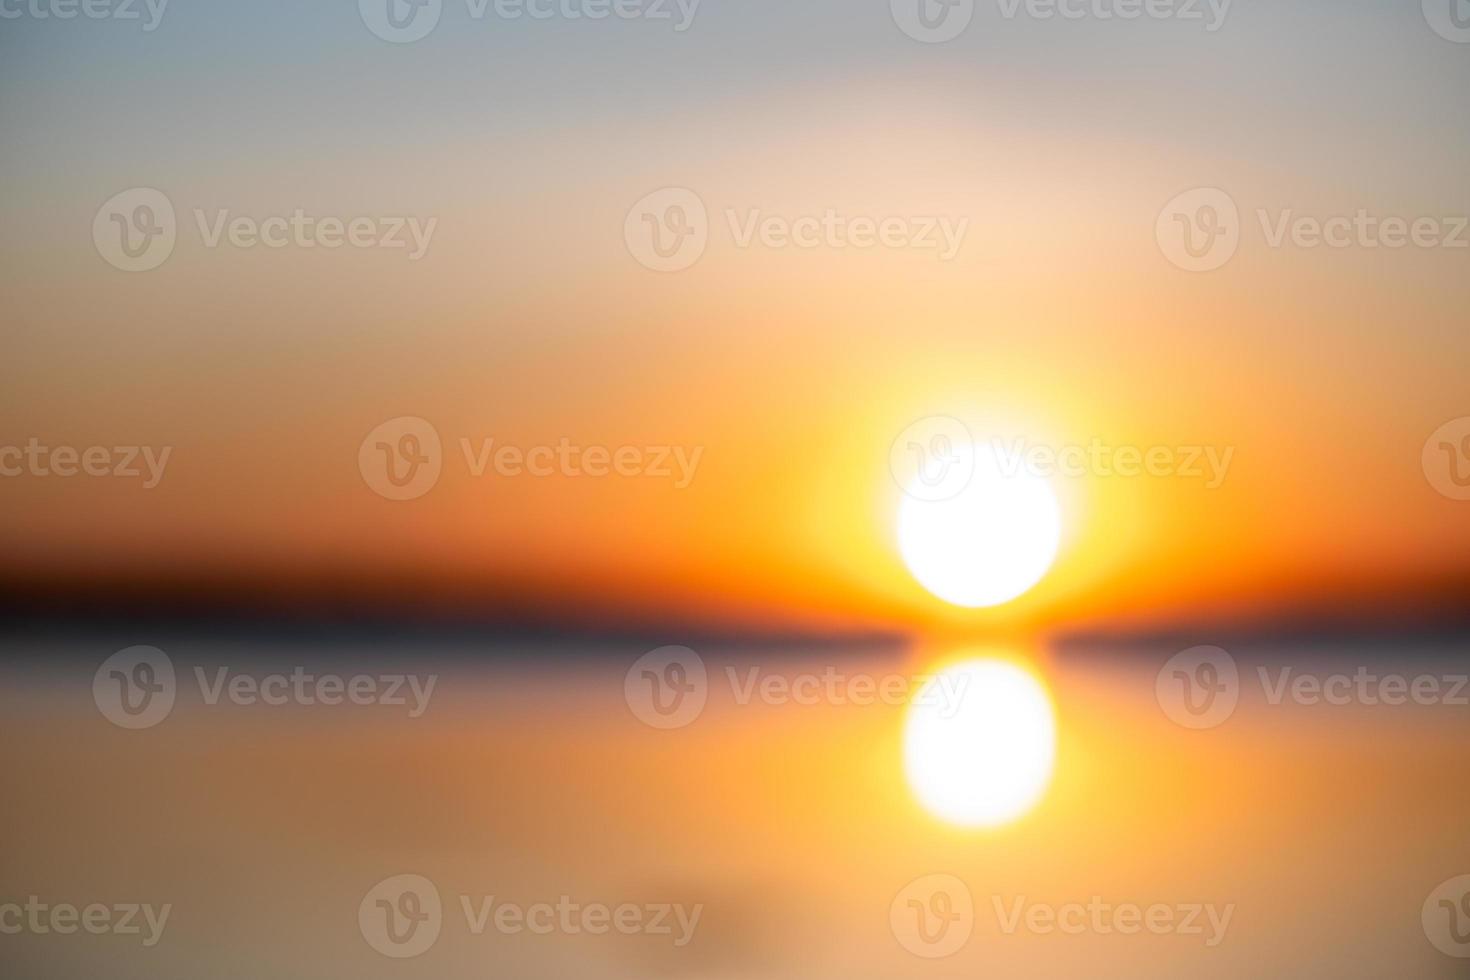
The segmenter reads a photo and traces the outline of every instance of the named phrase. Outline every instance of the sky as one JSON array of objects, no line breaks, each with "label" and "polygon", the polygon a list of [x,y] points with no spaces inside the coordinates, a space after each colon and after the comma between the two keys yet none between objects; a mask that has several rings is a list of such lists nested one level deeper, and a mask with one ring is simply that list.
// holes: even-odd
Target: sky
[{"label": "sky", "polygon": [[[878,628],[1031,629],[1153,621],[1316,605],[1388,610],[1442,597],[1468,577],[1466,503],[1437,491],[1420,456],[1432,432],[1470,411],[1463,377],[1470,358],[1470,248],[1272,245],[1272,229],[1301,216],[1434,217],[1444,229],[1468,213],[1470,48],[1437,35],[1416,3],[1234,3],[1214,31],[1207,19],[1040,19],[982,2],[962,35],[935,45],[905,35],[886,2],[700,3],[684,31],[674,19],[508,19],[447,0],[434,31],[412,44],[381,40],[352,3],[170,2],[157,21],[0,19],[0,296],[0,445],[169,448],[161,479],[21,475],[0,479],[4,576],[12,583],[104,582],[165,590],[211,584],[249,602],[358,594],[405,608],[546,609],[551,616]],[[895,548],[892,444],[913,422],[940,415],[1008,445],[1198,448],[1231,461],[1218,482],[1180,475],[1059,477],[1064,536],[1056,566],[1029,594],[999,609],[963,612],[940,604],[907,574]],[[698,460],[686,482],[672,476],[473,475],[469,460],[488,438],[512,447],[603,446]],[[131,188],[156,188],[176,211],[177,245],[157,269],[129,273],[109,264],[92,231],[107,201]],[[360,445],[385,421],[423,418],[442,440],[442,475],[415,500],[385,500],[359,468]],[[1239,210],[1239,250],[1211,272],[1183,270],[1160,244],[1160,214],[1177,194],[1219,188]],[[691,192],[708,213],[707,247],[688,269],[656,272],[627,238],[639,200],[668,187]],[[223,223],[294,215],[419,228],[424,249],[233,245]],[[953,255],[919,245],[858,247],[842,235],[805,249],[743,229],[827,215],[963,230]]]}]

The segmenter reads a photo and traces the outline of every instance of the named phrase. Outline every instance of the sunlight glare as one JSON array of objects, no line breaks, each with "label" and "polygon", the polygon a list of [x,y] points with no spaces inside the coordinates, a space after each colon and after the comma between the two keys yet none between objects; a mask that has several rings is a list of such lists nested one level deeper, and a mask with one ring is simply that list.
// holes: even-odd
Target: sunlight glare
[{"label": "sunlight glare", "polygon": [[974,659],[955,664],[937,673],[916,695],[908,711],[904,740],[904,766],[911,787],[922,805],[937,817],[967,827],[992,827],[1012,821],[1030,810],[1041,799],[1051,779],[1055,753],[1055,720],[1050,698],[1040,680],[1018,665],[999,659]]},{"label": "sunlight glare", "polygon": [[923,586],[942,600],[963,607],[989,607],[1014,599],[1034,586],[1051,566],[1059,547],[1061,526],[1060,507],[1049,481],[1021,467],[1009,472],[992,446],[977,444],[965,451],[973,453],[973,472],[961,490],[944,500],[925,499],[923,492],[908,492],[900,505],[897,522],[899,550],[908,569]]}]

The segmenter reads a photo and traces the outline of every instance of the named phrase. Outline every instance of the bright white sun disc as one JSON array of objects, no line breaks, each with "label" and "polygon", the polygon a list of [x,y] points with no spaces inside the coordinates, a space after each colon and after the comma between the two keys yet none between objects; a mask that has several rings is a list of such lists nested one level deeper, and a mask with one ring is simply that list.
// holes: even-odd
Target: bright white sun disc
[{"label": "bright white sun disc", "polygon": [[1051,566],[1059,547],[1061,527],[1059,503],[1049,481],[1019,465],[1006,467],[994,449],[984,443],[961,448],[960,452],[973,455],[973,469],[963,487],[944,499],[926,499],[925,487],[915,486],[904,497],[898,513],[897,530],[900,553],[908,569],[925,588],[943,600],[964,607],[994,606],[1017,597],[1037,583]]}]

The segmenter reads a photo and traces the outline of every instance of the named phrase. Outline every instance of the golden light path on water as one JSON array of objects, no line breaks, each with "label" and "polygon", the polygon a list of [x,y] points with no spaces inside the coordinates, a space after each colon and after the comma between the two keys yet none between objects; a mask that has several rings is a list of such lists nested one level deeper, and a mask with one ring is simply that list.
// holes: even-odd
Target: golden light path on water
[{"label": "golden light path on water", "polygon": [[[1048,688],[1031,668],[1007,659],[986,657],[961,660],[944,667],[916,693],[906,717],[903,752],[905,773],[914,794],[931,814],[964,827],[995,827],[1022,817],[1038,803],[1051,781],[1056,755],[1056,720]],[[1060,509],[1049,481],[1023,469],[1008,471],[991,447],[978,444],[957,446],[951,464],[962,464],[963,486],[937,495],[920,469],[898,509],[896,527],[899,550],[912,575],[936,597],[958,606],[978,607],[1002,604],[1028,591],[1046,574],[1056,556],[1061,535]]]}]

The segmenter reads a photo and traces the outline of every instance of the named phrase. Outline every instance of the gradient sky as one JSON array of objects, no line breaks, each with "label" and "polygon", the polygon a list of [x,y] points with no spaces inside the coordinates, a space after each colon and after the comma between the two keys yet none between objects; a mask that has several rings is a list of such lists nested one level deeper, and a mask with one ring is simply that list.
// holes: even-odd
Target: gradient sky
[{"label": "gradient sky", "polygon": [[[1253,213],[1470,215],[1469,49],[1434,35],[1416,3],[1237,3],[1217,33],[1195,23],[1010,20],[984,2],[966,34],[944,45],[919,44],[897,30],[885,2],[702,2],[690,31],[643,21],[473,21],[451,0],[435,33],[408,46],[374,38],[351,2],[172,2],[155,32],[115,22],[0,20],[0,283],[8,323],[0,337],[0,444],[174,446],[167,479],[154,491],[112,480],[0,479],[0,531],[8,576],[233,576],[246,583],[394,581],[418,599],[448,593],[491,604],[509,587],[580,612],[704,615],[761,621],[1010,627],[1156,618],[1335,597],[1385,603],[1466,573],[1470,505],[1436,494],[1420,467],[1423,442],[1446,420],[1470,414],[1469,251],[1267,248]],[[1234,447],[1225,484],[1163,478],[1063,480],[1066,534],[1058,566],[1033,592],[999,611],[956,614],[909,579],[894,549],[889,445],[910,422],[935,413],[963,418],[977,434],[1041,442]],[[962,252],[948,264],[925,252],[735,248],[722,225],[725,208],[774,214],[957,215],[971,221]],[[457,457],[459,437],[534,444],[677,444],[704,449],[696,481],[469,479]],[[205,248],[193,228],[192,208],[245,214],[412,215],[439,220],[429,253]],[[644,270],[623,245],[623,218],[637,199],[667,185],[697,189],[717,225],[702,261],[678,275]],[[406,414],[430,419],[446,441],[446,474],[428,497],[398,504],[375,497],[357,473],[357,445],[380,422]],[[128,275],[102,262],[89,235],[94,212],[113,194],[136,185],[164,190],[180,213],[180,245],[160,270]],[[1165,201],[1193,187],[1226,188],[1246,216],[1241,251],[1219,272],[1187,274],[1162,257],[1153,228]]]}]

